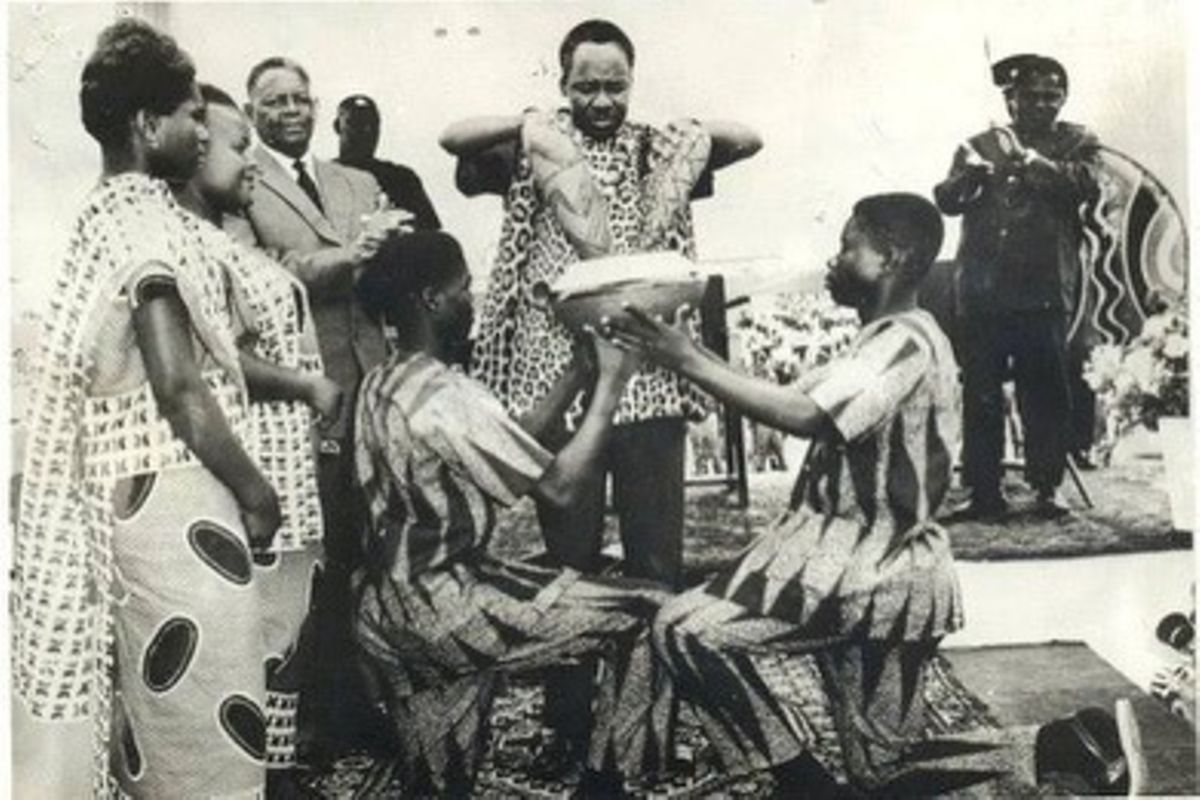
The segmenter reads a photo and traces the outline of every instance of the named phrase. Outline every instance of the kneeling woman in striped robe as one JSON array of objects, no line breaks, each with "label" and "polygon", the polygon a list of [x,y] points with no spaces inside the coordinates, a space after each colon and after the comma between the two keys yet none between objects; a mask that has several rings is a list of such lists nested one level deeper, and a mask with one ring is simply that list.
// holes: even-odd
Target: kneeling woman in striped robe
[{"label": "kneeling woman in striped robe", "polygon": [[[813,440],[786,512],[730,566],[665,606],[655,624],[655,642],[676,680],[676,689],[698,704],[707,732],[728,770],[773,769],[784,786],[814,778],[809,750],[822,722],[833,719],[849,779],[862,788],[880,788],[901,768],[900,751],[922,730],[922,676],[942,637],[961,626],[960,595],[946,532],[931,520],[950,483],[949,440],[957,372],[949,343],[931,316],[916,307],[916,289],[940,248],[944,226],[931,203],[915,195],[882,195],[860,200],[843,232],[841,251],[830,261],[827,285],[836,302],[856,308],[864,325],[848,351],[787,387],[742,375],[694,344],[683,332],[633,309],[611,321],[606,331],[616,342],[676,371],[755,420]],[[812,710],[786,706],[766,688],[752,656],[775,653],[801,654],[821,701]]]},{"label": "kneeling woman in striped robe", "polygon": [[555,570],[498,560],[487,553],[498,511],[528,494],[563,508],[576,500],[596,469],[609,435],[616,405],[637,361],[602,343],[597,347],[598,373],[589,408],[570,442],[553,455],[534,438],[561,420],[567,405],[583,387],[585,374],[576,363],[557,383],[546,402],[519,421],[509,416],[495,394],[450,365],[470,331],[473,316],[468,274],[458,243],[445,233],[421,231],[388,243],[356,287],[365,308],[398,328],[398,352],[365,376],[357,405],[356,462],[372,520],[365,566],[356,580],[358,637],[367,667],[377,675],[381,701],[394,724],[407,795],[468,796],[487,743],[487,724],[499,674],[598,657],[605,662],[588,758],[592,771],[608,777],[636,777],[662,768],[670,704],[666,684],[659,678],[649,638],[649,622],[668,594],[643,582],[586,577],[571,569]]}]

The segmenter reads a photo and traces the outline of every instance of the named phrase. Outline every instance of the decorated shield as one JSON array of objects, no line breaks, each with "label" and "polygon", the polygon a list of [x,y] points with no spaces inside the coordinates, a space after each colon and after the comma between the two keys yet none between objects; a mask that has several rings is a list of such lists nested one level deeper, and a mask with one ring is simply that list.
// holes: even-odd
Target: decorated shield
[{"label": "decorated shield", "polygon": [[1099,193],[1080,208],[1084,233],[1080,251],[1080,279],[1076,281],[1069,332],[1070,339],[1091,343],[1125,344],[1140,332],[1145,318],[1165,302],[1186,295],[1188,243],[1185,218],[1167,190],[1146,168],[1122,152],[1102,146],[1097,157]]}]

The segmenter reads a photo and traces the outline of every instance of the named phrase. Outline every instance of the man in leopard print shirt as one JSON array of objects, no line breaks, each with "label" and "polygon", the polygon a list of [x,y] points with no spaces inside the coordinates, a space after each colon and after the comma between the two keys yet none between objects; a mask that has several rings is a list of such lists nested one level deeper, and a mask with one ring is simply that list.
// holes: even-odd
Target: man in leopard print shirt
[{"label": "man in leopard print shirt", "polygon": [[[505,212],[497,259],[490,278],[473,356],[473,372],[516,414],[526,413],[542,399],[573,357],[571,335],[535,297],[534,286],[555,281],[576,261],[616,253],[674,250],[695,258],[689,199],[710,195],[712,171],[754,154],[762,146],[757,133],[737,123],[687,120],[659,129],[625,119],[633,80],[634,48],[627,35],[609,21],[587,20],[570,31],[560,47],[561,89],[570,106],[549,114],[530,109],[520,115],[470,118],[454,124],[442,135],[441,146],[458,158],[457,185],[467,196],[490,192],[504,196]],[[695,389],[662,369],[646,368],[631,380],[616,414],[617,425],[605,458],[612,477],[628,576],[658,580],[678,588],[681,580],[686,419],[703,417],[705,403]],[[599,568],[605,505],[605,475],[599,475],[586,500],[571,510],[538,507],[548,552],[555,562],[590,573]],[[554,680],[547,690],[547,721],[559,734],[550,761],[558,765],[576,763],[588,736],[590,679],[584,674]],[[566,440],[565,426],[558,440],[547,443],[554,449]]]}]

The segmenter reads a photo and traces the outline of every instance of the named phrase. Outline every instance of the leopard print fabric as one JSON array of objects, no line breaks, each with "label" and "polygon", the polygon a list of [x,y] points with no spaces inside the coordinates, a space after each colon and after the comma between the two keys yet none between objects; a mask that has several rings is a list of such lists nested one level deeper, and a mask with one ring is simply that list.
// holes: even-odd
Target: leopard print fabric
[{"label": "leopard print fabric", "polygon": [[[483,306],[473,362],[474,375],[497,394],[514,416],[527,412],[546,395],[571,362],[571,334],[534,296],[534,288],[540,281],[550,285],[580,258],[555,217],[536,190],[529,158],[521,152],[505,202],[505,215],[497,255]],[[697,123],[661,131],[646,125],[626,122],[613,138],[600,141],[586,137],[571,124],[569,112],[562,110],[555,116],[558,127],[571,138],[586,161],[592,179],[607,203],[613,254],[673,249],[694,260],[695,248],[691,212],[686,202],[680,203],[663,219],[648,183],[662,183],[660,171],[674,167],[674,158],[682,148],[693,145],[697,132],[705,136]],[[694,387],[662,368],[644,368],[631,379],[617,409],[616,424],[666,417],[702,418],[707,410],[704,396]],[[572,422],[577,421],[583,410],[579,399],[568,413]]]}]

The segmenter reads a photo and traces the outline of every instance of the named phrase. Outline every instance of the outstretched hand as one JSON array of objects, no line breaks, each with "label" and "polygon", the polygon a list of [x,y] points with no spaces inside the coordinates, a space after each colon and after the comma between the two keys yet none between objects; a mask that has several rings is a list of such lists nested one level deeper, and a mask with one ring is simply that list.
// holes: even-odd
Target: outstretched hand
[{"label": "outstretched hand", "polygon": [[622,315],[602,320],[600,335],[619,348],[639,354],[653,362],[677,371],[699,351],[690,334],[688,324],[692,315],[692,309],[686,304],[676,309],[673,324],[654,317],[638,307],[631,305],[624,305]]},{"label": "outstretched hand", "polygon": [[405,210],[388,208],[376,211],[361,218],[361,230],[350,246],[357,261],[364,262],[375,257],[383,245],[390,237],[403,235],[414,230],[415,215]]}]

